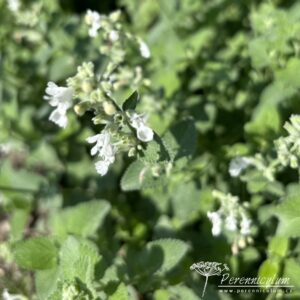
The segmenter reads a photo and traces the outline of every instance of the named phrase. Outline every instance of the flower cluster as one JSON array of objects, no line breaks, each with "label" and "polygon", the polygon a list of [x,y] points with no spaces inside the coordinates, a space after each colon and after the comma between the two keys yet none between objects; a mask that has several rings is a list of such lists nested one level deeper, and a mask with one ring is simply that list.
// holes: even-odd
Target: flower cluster
[{"label": "flower cluster", "polygon": [[238,177],[244,169],[246,169],[251,163],[251,159],[247,157],[235,157],[235,158],[231,160],[229,167],[229,174],[233,177]]},{"label": "flower cluster", "polygon": [[229,172],[232,177],[239,177],[244,170],[245,170],[251,166],[253,167],[261,173],[268,181],[273,182],[275,178],[274,178],[277,166],[278,166],[278,160],[274,159],[270,163],[260,154],[256,154],[252,157],[236,157],[231,160],[229,167]]},{"label": "flower cluster", "polygon": [[140,38],[134,36],[127,32],[123,30],[122,25],[119,21],[121,16],[120,10],[113,12],[107,16],[105,15],[100,15],[97,11],[88,10],[86,14],[85,19],[86,23],[89,27],[88,33],[90,37],[95,38],[101,35],[101,36],[107,43],[100,47],[100,52],[109,55],[113,55],[121,61],[124,59],[126,53],[125,53],[123,45],[127,42],[132,42],[137,44],[140,54],[142,57],[147,59],[151,57],[151,53],[149,48],[147,44]]},{"label": "flower cluster", "polygon": [[88,10],[85,19],[89,27],[88,35],[94,38],[98,37],[102,39],[101,43],[100,52],[108,58],[99,72],[95,72],[95,65],[91,62],[86,62],[77,68],[77,72],[74,76],[67,79],[67,87],[57,86],[54,82],[49,82],[46,89],[44,99],[55,108],[50,115],[49,119],[60,127],[65,128],[68,123],[67,112],[72,106],[77,115],[82,116],[87,111],[91,111],[95,114],[91,121],[96,125],[103,126],[97,134],[87,138],[87,142],[94,145],[91,150],[91,155],[98,158],[95,164],[97,172],[102,176],[108,172],[110,166],[115,160],[117,153],[126,152],[131,156],[138,154],[142,149],[140,143],[146,143],[152,141],[154,137],[154,132],[146,123],[147,115],[138,113],[134,110],[140,97],[136,91],[127,99],[120,99],[119,95],[131,89],[136,89],[141,85],[150,84],[143,78],[142,67],[129,65],[125,59],[126,53],[125,49],[132,49],[128,47],[124,47],[124,43],[131,42],[144,58],[150,58],[150,51],[146,44],[140,39],[123,30],[120,21],[120,11],[114,12],[107,16],[101,15],[94,11]]},{"label": "flower cluster", "polygon": [[289,166],[292,168],[298,168],[300,164],[299,157],[300,159],[300,115],[291,115],[289,122],[286,122],[284,126],[288,133],[288,136],[279,138],[275,143],[276,148],[279,162],[284,166]]},{"label": "flower cluster", "polygon": [[20,1],[18,0],[7,0],[7,4],[9,9],[13,12],[15,12],[19,10],[20,6]]},{"label": "flower cluster", "polygon": [[249,217],[245,206],[241,205],[239,202],[239,198],[230,194],[225,194],[219,191],[213,191],[213,195],[220,203],[220,208],[216,211],[212,212],[208,212],[207,215],[212,224],[212,232],[213,236],[219,236],[224,229],[230,232],[233,232],[238,237],[235,239],[234,246],[238,240],[240,246],[245,239],[251,235],[251,225],[252,221]]}]

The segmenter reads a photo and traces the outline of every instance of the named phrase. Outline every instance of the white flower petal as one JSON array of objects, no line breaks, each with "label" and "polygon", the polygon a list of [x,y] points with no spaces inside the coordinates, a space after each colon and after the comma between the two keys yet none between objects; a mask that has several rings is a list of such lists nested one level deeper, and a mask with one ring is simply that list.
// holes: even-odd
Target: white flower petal
[{"label": "white flower petal", "polygon": [[144,41],[140,40],[139,43],[139,49],[142,57],[146,58],[150,58],[151,54],[150,50],[148,46]]},{"label": "white flower petal", "polygon": [[109,34],[109,40],[112,42],[114,42],[118,40],[119,39],[119,35],[118,31],[114,30],[112,30]]},{"label": "white flower petal", "polygon": [[237,220],[233,214],[230,214],[230,215],[226,217],[225,221],[225,225],[228,230],[231,231],[236,231],[237,227]]},{"label": "white flower petal", "polygon": [[220,214],[217,212],[208,212],[207,215],[210,220],[211,221],[213,226],[212,228],[212,232],[213,236],[217,236],[220,235],[222,228],[222,220]]},{"label": "white flower petal", "polygon": [[251,161],[249,158],[245,157],[237,157],[233,159],[232,159],[230,163],[229,170],[230,175],[233,177],[238,177],[242,171],[248,167],[250,165]]},{"label": "white flower petal", "polygon": [[67,112],[63,113],[58,109],[56,109],[50,114],[49,119],[49,120],[53,122],[59,126],[60,127],[65,128],[67,125],[68,120],[67,119],[66,113]]},{"label": "white flower petal", "polygon": [[97,134],[93,136],[87,138],[86,141],[89,143],[96,143],[98,139],[100,136],[100,134]]},{"label": "white flower petal", "polygon": [[65,87],[61,87],[57,86],[54,82],[48,82],[46,90],[45,89],[46,94],[44,97],[45,101],[46,99],[50,105],[54,107],[58,107],[51,113],[49,119],[59,126],[65,128],[67,124],[67,118],[66,113],[68,109],[72,106],[72,99],[73,91],[71,88]]},{"label": "white flower petal", "polygon": [[9,9],[13,12],[15,12],[19,10],[20,6],[20,1],[18,0],[7,0],[8,6]]},{"label": "white flower petal", "polygon": [[103,160],[96,162],[95,165],[97,173],[98,173],[102,176],[106,175],[108,171],[110,164],[110,162]]},{"label": "white flower petal", "polygon": [[137,129],[137,135],[138,139],[144,142],[151,142],[149,141],[153,140],[154,133],[153,133],[152,129],[146,126],[142,126]]},{"label": "white flower petal", "polygon": [[241,234],[244,235],[249,235],[251,232],[251,223],[252,223],[251,219],[250,219],[243,215],[242,218],[242,220],[240,224],[241,230]]}]

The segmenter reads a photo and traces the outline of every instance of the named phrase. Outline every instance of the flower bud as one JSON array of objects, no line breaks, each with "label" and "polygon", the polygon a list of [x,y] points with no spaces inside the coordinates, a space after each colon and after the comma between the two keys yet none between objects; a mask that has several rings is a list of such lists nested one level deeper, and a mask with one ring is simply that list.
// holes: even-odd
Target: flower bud
[{"label": "flower bud", "polygon": [[133,147],[129,149],[128,153],[128,157],[134,157],[136,153],[136,149]]},{"label": "flower bud", "polygon": [[121,12],[122,11],[118,10],[114,12],[112,12],[109,16],[109,17],[112,22],[116,22],[120,19],[121,13]]},{"label": "flower bud", "polygon": [[84,81],[81,86],[82,91],[86,93],[90,93],[92,90],[92,85],[90,81]]},{"label": "flower bud", "polygon": [[115,114],[116,112],[116,108],[114,104],[110,101],[104,101],[103,104],[103,108],[105,113],[110,116]]},{"label": "flower bud", "polygon": [[85,102],[82,102],[74,106],[74,110],[76,114],[80,116],[84,115],[84,114],[89,107],[89,102],[87,101],[83,101]]}]

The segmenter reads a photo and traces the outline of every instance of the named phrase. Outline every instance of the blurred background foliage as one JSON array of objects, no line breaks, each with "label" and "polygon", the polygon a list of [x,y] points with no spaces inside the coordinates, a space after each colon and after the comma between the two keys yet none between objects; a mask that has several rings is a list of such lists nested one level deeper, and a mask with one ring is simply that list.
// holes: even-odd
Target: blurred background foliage
[{"label": "blurred background foliage", "polygon": [[[300,249],[298,228],[288,224],[292,220],[299,224],[300,203],[297,171],[289,169],[278,172],[274,181],[267,180],[261,170],[248,170],[242,179],[229,177],[228,168],[231,158],[261,153],[267,166],[275,157],[274,140],[284,134],[283,125],[292,113],[300,113],[299,89],[300,49],[300,5],[298,1],[162,0],[23,1],[20,11],[13,13],[8,10],[6,1],[0,0],[0,258],[0,290],[6,288],[11,292],[25,295],[29,299],[60,299],[59,293],[73,287],[75,291],[69,299],[200,299],[205,279],[189,271],[189,265],[200,260],[226,262],[230,266],[231,274],[238,276],[288,276],[296,287],[293,293],[280,299],[299,299]],[[120,8],[125,28],[144,39],[151,50],[151,59],[143,65],[145,75],[151,82],[150,87],[141,88],[141,110],[149,113],[151,127],[167,140],[168,134],[174,137],[184,153],[175,161],[170,177],[164,176],[144,187],[136,184],[135,167],[127,168],[133,161],[124,156],[118,160],[109,174],[103,178],[96,174],[85,139],[99,129],[91,123],[89,113],[81,118],[70,115],[70,125],[63,131],[48,121],[49,108],[43,99],[44,90],[49,80],[64,84],[65,79],[75,74],[77,66],[88,60],[101,65],[103,61],[96,42],[88,37],[83,17],[88,8],[105,14]],[[218,205],[211,194],[214,188],[237,195],[243,203],[247,203],[254,225],[253,240],[236,253],[232,253],[233,237],[225,233],[218,237],[212,237],[210,224],[206,214]],[[205,299],[273,299],[271,294],[241,295],[219,294],[213,278],[209,282]],[[50,262],[45,265],[40,261],[37,254],[46,250]],[[56,262],[58,248],[62,274],[58,275]],[[40,238],[32,246],[23,242],[35,237]],[[94,275],[89,275],[83,266],[97,269]],[[84,256],[90,258],[89,262],[75,260]],[[174,261],[163,260],[175,254]]]}]

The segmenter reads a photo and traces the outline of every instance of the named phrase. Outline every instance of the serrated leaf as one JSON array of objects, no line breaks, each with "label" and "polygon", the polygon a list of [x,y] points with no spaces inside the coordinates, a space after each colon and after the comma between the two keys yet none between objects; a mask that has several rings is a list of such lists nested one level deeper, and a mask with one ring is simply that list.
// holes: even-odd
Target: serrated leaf
[{"label": "serrated leaf", "polygon": [[47,270],[41,270],[35,273],[35,285],[36,289],[39,299],[48,299],[49,296],[54,293],[57,287],[57,283],[59,276],[59,268],[55,268]]},{"label": "serrated leaf", "polygon": [[139,99],[139,95],[137,91],[135,91],[135,92],[131,94],[129,98],[126,99],[122,106],[123,111],[130,110],[134,110],[136,107],[138,103]]},{"label": "serrated leaf", "polygon": [[83,237],[93,236],[101,225],[104,219],[108,213],[110,209],[110,204],[103,200],[94,200],[87,202],[81,203],[73,207],[63,209],[62,211],[56,212],[51,216],[50,223],[50,227],[52,230],[53,234],[57,235],[61,237],[65,237],[69,234],[74,234],[79,235]]},{"label": "serrated leaf", "polygon": [[28,240],[22,241],[17,243],[14,248],[14,253],[15,259],[18,265],[24,268],[31,270],[41,270],[50,269],[56,266],[58,253],[57,249],[51,240],[45,237],[35,237],[37,238],[32,238]]},{"label": "serrated leaf", "polygon": [[87,284],[89,289],[94,276],[95,265],[102,257],[98,254],[97,247],[91,242],[82,238],[76,238],[72,236],[69,236],[62,246],[59,254],[60,260],[60,265],[61,271],[63,275],[64,280],[68,280],[72,281],[76,278],[80,279],[83,283]]}]

